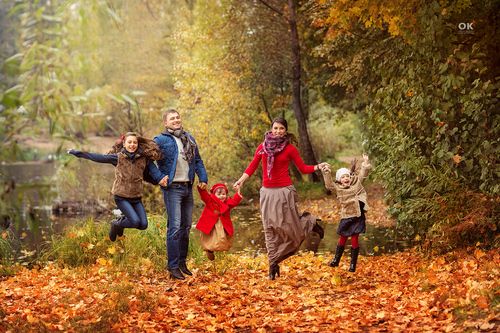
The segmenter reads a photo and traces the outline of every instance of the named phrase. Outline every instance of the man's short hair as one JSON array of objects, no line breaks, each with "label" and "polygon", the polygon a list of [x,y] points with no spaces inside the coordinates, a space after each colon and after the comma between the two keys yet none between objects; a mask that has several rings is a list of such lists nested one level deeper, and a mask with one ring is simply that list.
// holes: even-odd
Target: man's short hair
[{"label": "man's short hair", "polygon": [[175,113],[178,114],[180,113],[175,109],[173,108],[170,108],[166,110],[163,114],[163,121],[166,121],[169,114]]}]

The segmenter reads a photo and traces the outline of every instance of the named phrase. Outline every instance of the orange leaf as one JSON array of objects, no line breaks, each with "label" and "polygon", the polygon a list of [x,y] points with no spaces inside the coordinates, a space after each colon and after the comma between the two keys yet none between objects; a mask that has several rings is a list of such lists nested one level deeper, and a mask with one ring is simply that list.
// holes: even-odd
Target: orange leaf
[{"label": "orange leaf", "polygon": [[489,307],[489,302],[487,297],[485,296],[480,296],[477,300],[476,302],[479,307],[483,309],[488,309]]},{"label": "orange leaf", "polygon": [[461,162],[462,158],[460,155],[456,154],[455,154],[452,159],[453,159],[453,160],[455,164],[459,164]]}]

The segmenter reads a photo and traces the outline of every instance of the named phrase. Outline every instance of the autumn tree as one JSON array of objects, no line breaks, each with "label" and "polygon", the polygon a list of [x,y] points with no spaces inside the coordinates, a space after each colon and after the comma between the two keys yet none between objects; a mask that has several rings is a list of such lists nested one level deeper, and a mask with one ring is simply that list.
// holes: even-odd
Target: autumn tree
[{"label": "autumn tree", "polygon": [[494,147],[498,145],[499,131],[498,113],[494,112],[498,96],[498,48],[493,37],[498,31],[499,2],[461,2],[435,1],[424,4],[418,1],[393,1],[382,4],[364,0],[346,2],[317,0],[309,3],[312,8],[311,24],[323,37],[323,41],[315,50],[315,54],[331,67],[328,84],[341,87],[354,97],[351,109],[364,105],[364,120],[368,149],[376,157],[378,178],[385,184],[391,213],[397,217],[400,228],[410,235],[425,235],[429,245],[443,249],[460,244],[487,240],[498,225],[494,217],[498,212],[498,176],[495,171],[499,156]]},{"label": "autumn tree", "polygon": [[[288,0],[285,4],[283,1],[259,0],[255,2],[265,7],[277,15],[277,20],[283,20],[288,26],[288,38],[291,56],[291,85],[292,107],[298,126],[299,138],[299,143],[300,149],[306,163],[311,164],[317,164],[317,160],[314,153],[307,127],[307,119],[302,100],[302,75],[301,52],[297,13],[297,4],[295,0]],[[312,179],[317,181],[318,177],[312,173]]]}]

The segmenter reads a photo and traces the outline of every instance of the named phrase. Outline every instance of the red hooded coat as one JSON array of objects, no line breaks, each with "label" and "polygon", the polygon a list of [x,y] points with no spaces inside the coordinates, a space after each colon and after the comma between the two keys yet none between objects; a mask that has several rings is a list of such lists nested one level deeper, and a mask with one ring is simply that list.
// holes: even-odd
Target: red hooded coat
[{"label": "red hooded coat", "polygon": [[197,229],[208,235],[214,227],[218,220],[220,219],[225,230],[231,237],[234,233],[234,229],[230,216],[230,211],[241,202],[242,198],[237,192],[233,197],[227,198],[224,202],[218,199],[213,193],[209,194],[207,190],[203,190],[198,187],[198,189],[201,198],[205,205],[199,220],[196,226]]}]

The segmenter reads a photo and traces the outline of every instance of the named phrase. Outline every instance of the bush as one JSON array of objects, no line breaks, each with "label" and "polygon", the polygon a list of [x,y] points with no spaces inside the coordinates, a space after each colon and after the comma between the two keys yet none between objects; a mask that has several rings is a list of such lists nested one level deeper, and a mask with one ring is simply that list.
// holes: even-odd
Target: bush
[{"label": "bush", "polygon": [[[349,10],[350,6],[360,6],[347,2],[340,4],[330,14],[349,16],[344,20],[328,20],[333,26],[331,33],[317,50],[318,55],[327,59],[334,68],[329,82],[344,88],[355,96],[347,95],[356,110],[356,101],[362,101],[364,105],[363,122],[369,150],[375,166],[374,175],[385,185],[391,213],[397,217],[398,225],[409,235],[424,236],[427,247],[444,250],[477,242],[492,243],[498,224],[500,184],[498,180],[498,149],[500,134],[500,115],[497,111],[500,84],[496,59],[497,47],[491,36],[498,28],[498,1],[478,1],[441,3],[436,1],[419,5],[414,11],[406,11],[408,18],[401,19],[403,4],[384,5],[378,12],[366,7]],[[466,34],[456,26],[474,16],[474,33]],[[342,33],[337,25],[348,24],[347,31],[358,31],[354,34]],[[391,12],[397,12],[399,16],[391,17]]]}]

